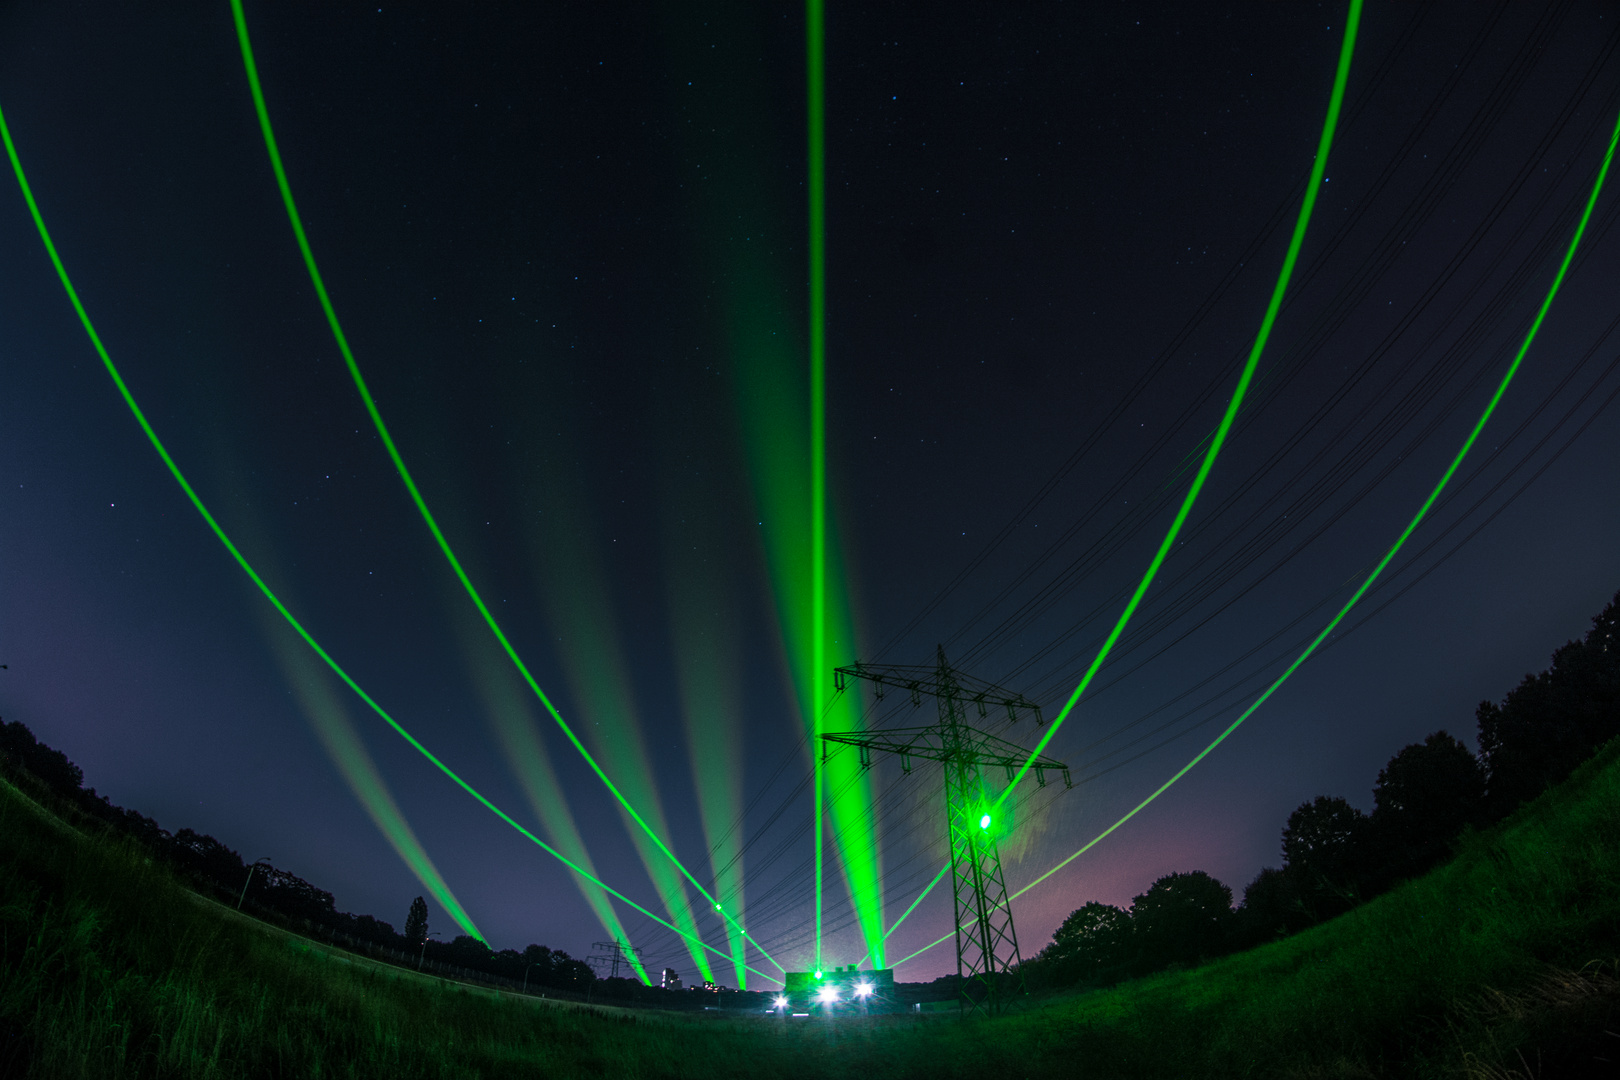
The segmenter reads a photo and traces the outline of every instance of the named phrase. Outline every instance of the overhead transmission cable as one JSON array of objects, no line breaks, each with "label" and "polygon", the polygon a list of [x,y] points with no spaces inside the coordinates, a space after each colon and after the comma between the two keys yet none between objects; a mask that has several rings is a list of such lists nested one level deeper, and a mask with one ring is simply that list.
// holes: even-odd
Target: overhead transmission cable
[{"label": "overhead transmission cable", "polygon": [[[1117,421],[1121,419],[1212,312],[1281,224],[1300,196],[1311,172],[1306,169],[1198,307],[1099,423],[1091,426],[1080,444],[987,543],[909,621],[891,635],[875,653],[880,660],[955,592],[1067,478]],[[1350,126],[1373,99],[1373,90],[1381,85],[1396,60],[1408,46],[1430,9],[1418,5],[1400,36],[1371,75],[1354,106],[1347,111],[1345,125]],[[1467,65],[1462,61],[1430,108],[1431,114]],[[1498,4],[1488,25],[1493,25],[1507,4]]]},{"label": "overhead transmission cable", "polygon": [[[1239,552],[1229,557],[1197,583],[1194,595],[1165,595],[1151,619],[1137,625],[1104,667],[1104,671],[1119,664],[1122,659],[1154,638],[1176,620],[1231,581],[1237,573],[1300,526],[1343,485],[1335,479],[1358,471],[1379,452],[1385,452],[1394,434],[1390,427],[1400,416],[1394,412],[1379,421],[1348,451],[1342,446],[1350,428],[1363,419],[1387,388],[1346,424],[1339,437],[1331,438],[1282,490],[1286,490],[1330,451],[1338,458],[1326,476],[1316,479],[1305,493],[1280,510],[1268,509],[1282,494],[1275,494],[1184,570],[1167,586],[1172,590],[1217,557],[1222,547],[1264,515],[1269,520],[1260,537],[1249,538]],[[1362,488],[1312,529],[1311,533],[1266,570],[1189,629],[1128,670],[1093,688],[1091,700],[1195,632],[1283,567],[1326,531],[1386,479],[1400,462],[1407,459],[1434,433],[1440,422],[1452,415],[1490,368],[1505,360],[1512,347],[1508,344],[1489,360],[1454,394],[1450,403],[1401,449],[1385,455],[1390,459],[1377,475],[1363,484]],[[1485,335],[1482,323],[1494,323],[1521,291],[1521,286],[1554,251],[1558,236],[1567,234],[1567,228],[1579,214],[1584,193],[1577,193],[1567,210],[1522,261],[1509,282],[1500,289],[1465,335],[1438,356],[1433,371],[1440,371],[1446,364],[1456,368]],[[1202,525],[1188,532],[1189,541],[1213,527],[1220,517],[1269,472],[1275,460],[1268,460],[1219,505],[1212,516]],[[1106,600],[1066,632],[1017,666],[1014,675],[1040,660],[1090,620],[1107,604]],[[1432,372],[1423,379],[1432,384],[1424,397],[1413,405],[1410,400],[1416,391],[1409,390],[1398,406],[1411,416],[1441,389]],[[1097,644],[1095,640],[1061,663],[1071,663]],[[1417,353],[1428,353],[1440,335],[1438,330]],[[1459,311],[1469,307],[1478,285],[1457,306]],[[1517,237],[1507,243],[1490,265],[1494,268]],[[1611,208],[1601,234],[1615,219],[1615,210]],[[1534,218],[1546,200],[1544,196],[1528,216]],[[1577,267],[1592,247],[1588,244],[1577,260]],[[1530,317],[1527,313],[1523,323],[1527,325]],[[1522,325],[1514,335],[1524,332]],[[1241,557],[1241,567],[1234,561]],[[1399,420],[1402,427],[1409,421]]]},{"label": "overhead transmission cable", "polygon": [[[1556,11],[1551,12],[1515,57],[1509,72],[1498,78],[1497,83],[1441,165],[1380,242],[1375,251],[1377,274],[1382,274],[1422,222],[1434,213],[1439,199],[1482,146],[1483,132],[1499,120],[1508,100],[1529,72],[1529,65],[1540,52],[1536,47],[1556,24],[1548,21]],[[1272,397],[1298,373],[1302,359],[1315,353],[1351,314],[1354,305],[1375,283],[1376,277],[1366,260],[1307,333],[1303,343],[1295,347],[1280,365],[1288,371],[1269,390]],[[1051,607],[1062,594],[1072,589],[1082,578],[1084,571],[1100,557],[1095,543],[997,627],[964,654],[971,659],[999,641],[1006,641],[1017,628]],[[1082,525],[1115,498],[1124,485],[1117,481],[1080,519],[1051,544],[1032,567],[1026,570],[975,617],[975,621],[1029,577],[1037,565],[1052,557],[1066,540],[1074,535]],[[1145,502],[1139,500],[1129,516],[1139,523],[1132,531],[1144,527],[1158,508],[1168,503],[1178,485],[1177,477],[1191,464],[1185,458],[1155,495]],[[1217,376],[1209,382],[1201,395],[1159,439],[1150,454],[1168,443],[1169,437],[1191,419],[1195,410],[1222,387],[1224,376]],[[1447,91],[1443,91],[1425,114],[1374,186],[1374,191],[1382,190],[1392,174],[1393,167],[1411,153],[1416,133],[1430,118]],[[1483,30],[1470,46],[1457,66],[1460,71],[1484,42]],[[1589,73],[1582,87],[1566,107],[1565,119],[1593,78],[1602,58]],[[1252,398],[1237,426],[1246,428],[1260,408]],[[1306,280],[1323,269],[1322,255],[1304,274]],[[1106,551],[1117,550],[1129,535],[1115,535]],[[1348,224],[1353,224],[1371,203],[1363,199]],[[1365,365],[1344,382],[1347,388],[1365,374]],[[1327,245],[1335,249],[1346,234],[1342,228]],[[1297,442],[1315,423],[1307,423],[1289,442]],[[1409,317],[1410,322],[1428,303],[1424,300]],[[1132,476],[1147,462],[1144,456],[1131,471]],[[1123,521],[1110,528],[1112,533],[1125,526]],[[952,637],[959,639],[965,627]],[[1207,522],[1196,531],[1211,527]],[[1265,383],[1263,374],[1256,382]],[[1609,51],[1615,45],[1612,36]]]},{"label": "overhead transmission cable", "polygon": [[1348,79],[1363,0],[1350,0],[1339,59],[1315,161],[1300,212],[1275,286],[1253,346],[1220,423],[1170,527],[1096,658],[1024,763],[988,809],[995,817],[1018,782],[1026,775],[1072,711],[1128,623],[1176,541],[1208,477],[1236,417],[1269,337],[1298,257],[1323,178]]},{"label": "overhead transmission cable", "polygon": [[[1290,676],[1317,651],[1371,587],[1428,515],[1486,426],[1517,373],[1563,283],[1600,194],[1620,141],[1620,115],[1616,122],[1592,188],[1561,263],[1527,333],[1487,405],[1436,484],[1401,533],[1350,598],[1292,662],[1254,702],[1201,751],[1136,806],[1086,844],[1011,896],[1015,900],[1050,878],[1136,816],[1211,753],[1271,697]],[[897,962],[896,966],[949,939],[950,934]]]},{"label": "overhead transmission cable", "polygon": [[[301,639],[389,727],[450,780],[512,828],[580,876],[631,907],[722,958],[733,956],[670,924],[581,868],[510,816],[437,757],[358,684],[297,619],[253,567],[201,499],[147,419],[93,325],[49,233],[22,166],[2,110],[0,114],[0,134],[27,207],[64,291],[91,343],[121,397],[183,493],[230,556]],[[773,981],[781,980],[749,966],[748,970]]]},{"label": "overhead transmission cable", "polygon": [[[1258,331],[1227,407],[1170,527],[1095,658],[1029,756],[987,810],[992,817],[1000,817],[999,809],[1060,729],[1122,633],[1177,539],[1228,435],[1253,377],[1285,296],[1323,179],[1347,84],[1362,7],[1362,0],[1350,0],[1339,57],[1318,147],[1291,238]],[[944,877],[938,873],[924,896]]]},{"label": "overhead transmission cable", "polygon": [[[1464,523],[1541,451],[1620,367],[1618,353],[1544,434],[1462,514],[1366,594],[1374,597],[1423,560],[1424,556]],[[1533,474],[1456,544],[1376,608],[1322,644],[1322,649],[1337,644],[1372,620],[1456,554],[1531,487],[1560,458],[1620,396],[1618,385]],[[1443,509],[1484,474],[1485,470],[1515,442],[1567,387],[1607,339],[1620,329],[1620,315],[1601,332],[1578,362],[1500,444],[1463,479],[1435,504],[1434,510]],[[1146,720],[1155,713],[1219,677],[1333,600],[1332,592],[1281,629],[1202,681],[1079,751],[1084,754]],[[1285,659],[1310,641],[1310,634],[1228,687],[1129,744],[1076,766],[1081,771],[1164,731],[1227,695]],[[1075,780],[1079,787],[1168,745],[1218,717],[1222,713],[1241,706],[1241,700],[1223,708],[1178,733],[1124,760]],[[921,893],[884,936],[888,937],[906,920],[931,890],[936,881]]]},{"label": "overhead transmission cable", "polygon": [[[272,128],[249,37],[241,0],[230,1],[245,72],[257,117],[276,183],[308,275],[329,327],[368,416],[399,477],[441,553],[508,659],[577,752],[639,827],[721,916],[759,949],[740,922],[724,910],[680,860],[600,766],[535,679],[466,572],[426,502],[380,411],[351,349],[321,275],[296,205]],[[761,955],[775,964],[770,955],[760,948]]]}]

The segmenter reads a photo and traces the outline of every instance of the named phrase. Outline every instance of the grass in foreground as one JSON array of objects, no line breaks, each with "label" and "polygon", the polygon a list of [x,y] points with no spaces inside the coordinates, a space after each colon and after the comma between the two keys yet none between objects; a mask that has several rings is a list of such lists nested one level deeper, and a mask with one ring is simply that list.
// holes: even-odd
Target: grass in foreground
[{"label": "grass in foreground", "polygon": [[75,834],[8,785],[0,790],[0,1071],[48,1077],[754,1077],[1172,1076],[1607,1076],[1619,1071],[1620,991],[1612,961],[1620,954],[1620,748],[1618,743],[1503,824],[1466,840],[1454,861],[1328,924],[1192,971],[1166,973],[1103,991],[1041,999],[1017,1015],[978,1023],[899,1017],[796,1025],[580,1009],[461,987],[332,954],[195,898],[130,846]]}]

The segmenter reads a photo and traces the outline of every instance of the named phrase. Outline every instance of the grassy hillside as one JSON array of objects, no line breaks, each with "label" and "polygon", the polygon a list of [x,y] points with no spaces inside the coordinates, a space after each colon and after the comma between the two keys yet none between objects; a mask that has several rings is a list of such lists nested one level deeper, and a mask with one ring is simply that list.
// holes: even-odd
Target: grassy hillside
[{"label": "grassy hillside", "polygon": [[1104,991],[1038,1000],[1020,1014],[985,1023],[906,1017],[796,1025],[585,1009],[464,987],[334,954],[194,897],[133,847],[75,833],[8,784],[0,789],[0,1074],[58,1077],[427,1077],[770,1076],[837,1077],[1002,1075],[1007,1076],[1609,1076],[1619,1058],[1620,997],[1612,960],[1620,955],[1620,745],[1611,745],[1572,777],[1500,825],[1464,841],[1456,860],[1340,918],[1285,940],[1190,971],[1167,973]]}]

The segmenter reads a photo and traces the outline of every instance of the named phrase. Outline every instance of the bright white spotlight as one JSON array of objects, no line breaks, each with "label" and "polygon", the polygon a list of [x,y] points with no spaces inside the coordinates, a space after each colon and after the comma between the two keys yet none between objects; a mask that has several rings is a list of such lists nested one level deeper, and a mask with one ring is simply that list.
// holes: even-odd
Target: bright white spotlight
[{"label": "bright white spotlight", "polygon": [[857,985],[855,992],[858,997],[865,998],[870,996],[873,992],[872,984],[862,983]]},{"label": "bright white spotlight", "polygon": [[982,816],[979,822],[979,827],[983,830],[988,830],[991,823],[991,816],[987,813]]},{"label": "bright white spotlight", "polygon": [[788,1004],[788,999],[784,996],[779,996],[775,998],[775,1007],[780,1008],[785,1008]]},{"label": "bright white spotlight", "polygon": [[831,1004],[838,1002],[838,992],[836,988],[831,986],[827,986],[820,989],[817,994],[817,999],[824,1004]]}]

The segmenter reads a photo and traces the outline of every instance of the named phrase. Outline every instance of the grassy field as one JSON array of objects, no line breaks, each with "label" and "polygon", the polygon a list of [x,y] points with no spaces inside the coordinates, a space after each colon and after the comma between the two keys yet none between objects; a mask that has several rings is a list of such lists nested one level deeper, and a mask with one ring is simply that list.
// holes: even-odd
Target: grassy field
[{"label": "grassy field", "polygon": [[130,846],[77,834],[8,784],[0,792],[0,1076],[83,1077],[800,1077],[1079,1076],[1112,1077],[1620,1076],[1620,980],[1620,745],[1611,745],[1567,782],[1492,830],[1466,839],[1453,862],[1326,925],[1197,969],[1154,976],[1105,991],[1037,999],[1016,1015],[976,1023],[908,1016],[812,1023],[592,1009],[460,986],[337,954],[197,898]]}]

